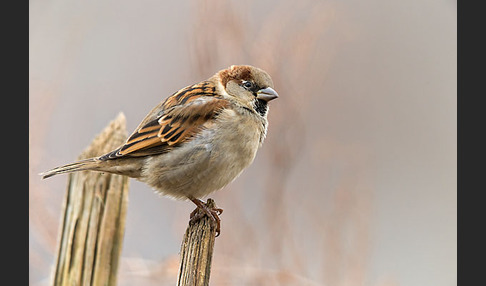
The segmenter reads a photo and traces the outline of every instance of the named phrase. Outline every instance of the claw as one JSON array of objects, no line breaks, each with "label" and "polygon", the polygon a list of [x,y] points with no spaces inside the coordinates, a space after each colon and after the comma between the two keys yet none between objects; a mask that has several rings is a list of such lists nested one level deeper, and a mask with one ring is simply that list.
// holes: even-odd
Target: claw
[{"label": "claw", "polygon": [[[223,209],[214,207],[212,208],[208,207],[207,204],[202,201],[198,199],[193,198],[189,198],[197,207],[192,213],[191,211],[189,224],[192,225],[203,217],[207,216],[216,222],[217,226],[216,227],[216,236],[217,238],[220,234],[220,221],[219,215],[223,214]],[[203,210],[200,213],[199,210]]]}]

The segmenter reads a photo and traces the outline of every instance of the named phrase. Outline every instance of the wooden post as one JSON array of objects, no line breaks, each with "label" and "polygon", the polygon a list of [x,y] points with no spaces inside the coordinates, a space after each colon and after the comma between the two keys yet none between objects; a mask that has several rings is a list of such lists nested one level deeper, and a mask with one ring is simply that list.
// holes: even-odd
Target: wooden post
[{"label": "wooden post", "polygon": [[[216,232],[216,222],[208,217],[205,216],[193,224],[187,227],[181,247],[181,259],[177,283],[178,286],[205,286],[209,285],[210,272],[211,268],[211,264]],[[206,205],[210,208],[214,208],[215,204],[212,199],[208,199]]]},{"label": "wooden post", "polygon": [[[67,191],[64,207],[64,213],[60,231],[58,254],[53,277],[53,285],[116,285],[117,272],[122,246],[125,224],[125,218],[128,201],[128,177],[97,172],[87,171],[82,171],[69,174]],[[114,149],[123,143],[127,138],[125,116],[121,113],[93,140],[92,144],[77,158],[82,159],[101,155]]]}]

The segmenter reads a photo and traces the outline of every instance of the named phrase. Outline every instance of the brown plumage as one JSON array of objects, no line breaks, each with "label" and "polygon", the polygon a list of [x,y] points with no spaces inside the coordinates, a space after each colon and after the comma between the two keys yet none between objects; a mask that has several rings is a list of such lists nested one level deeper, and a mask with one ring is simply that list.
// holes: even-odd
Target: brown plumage
[{"label": "brown plumage", "polygon": [[[236,178],[253,160],[266,135],[267,127],[268,102],[278,97],[277,93],[273,90],[273,83],[269,75],[261,69],[250,66],[232,66],[227,69],[222,70],[207,80],[181,89],[151,110],[122,146],[106,154],[59,167],[41,174],[45,178],[58,174],[84,170],[99,171],[129,176],[146,183],[162,194],[178,199],[190,199],[200,207],[198,199],[222,188]],[[212,210],[211,215],[218,217]]]}]

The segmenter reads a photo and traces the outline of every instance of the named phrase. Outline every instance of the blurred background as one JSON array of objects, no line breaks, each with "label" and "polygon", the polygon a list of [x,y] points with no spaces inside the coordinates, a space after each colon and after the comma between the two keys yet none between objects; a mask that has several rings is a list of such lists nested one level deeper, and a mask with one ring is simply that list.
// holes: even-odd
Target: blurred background
[{"label": "blurred background", "polygon": [[[30,285],[49,285],[56,253],[56,246],[67,179],[64,175],[41,181],[38,173],[74,160],[99,132],[121,111],[126,115],[130,134],[151,108],[179,89],[202,80],[233,64],[250,64],[266,70],[272,77],[280,97],[270,104],[268,137],[254,162],[236,181],[211,196],[222,209],[222,234],[216,241],[210,285],[456,285],[457,232],[456,121],[457,4],[451,0],[367,1],[350,0],[338,1],[114,1],[32,0],[30,4],[29,42],[30,126],[29,208]],[[144,184],[131,179],[127,221],[118,285],[175,285],[180,245],[193,204],[160,197]]]}]

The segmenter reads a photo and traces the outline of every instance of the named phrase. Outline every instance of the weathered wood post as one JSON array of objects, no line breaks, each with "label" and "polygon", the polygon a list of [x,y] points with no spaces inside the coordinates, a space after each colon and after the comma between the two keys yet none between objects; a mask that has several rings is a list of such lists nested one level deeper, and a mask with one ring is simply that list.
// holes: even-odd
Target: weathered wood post
[{"label": "weathered wood post", "polygon": [[[209,281],[211,268],[211,263],[215,240],[216,230],[216,222],[207,216],[205,216],[193,224],[188,226],[185,233],[181,247],[180,257],[181,255],[177,285],[180,286],[205,286],[209,285]],[[214,208],[215,204],[212,199],[208,199],[206,205],[210,208]],[[202,210],[197,211],[202,212]]]},{"label": "weathered wood post", "polygon": [[[63,220],[61,224],[58,252],[52,283],[54,285],[116,285],[117,273],[122,246],[125,224],[126,211],[128,203],[128,190],[129,182],[128,177],[97,172],[83,171],[69,174],[66,197],[65,199]],[[127,137],[125,116],[121,112],[93,141],[90,146],[77,158],[82,159],[101,155],[114,149],[123,143]]]}]

